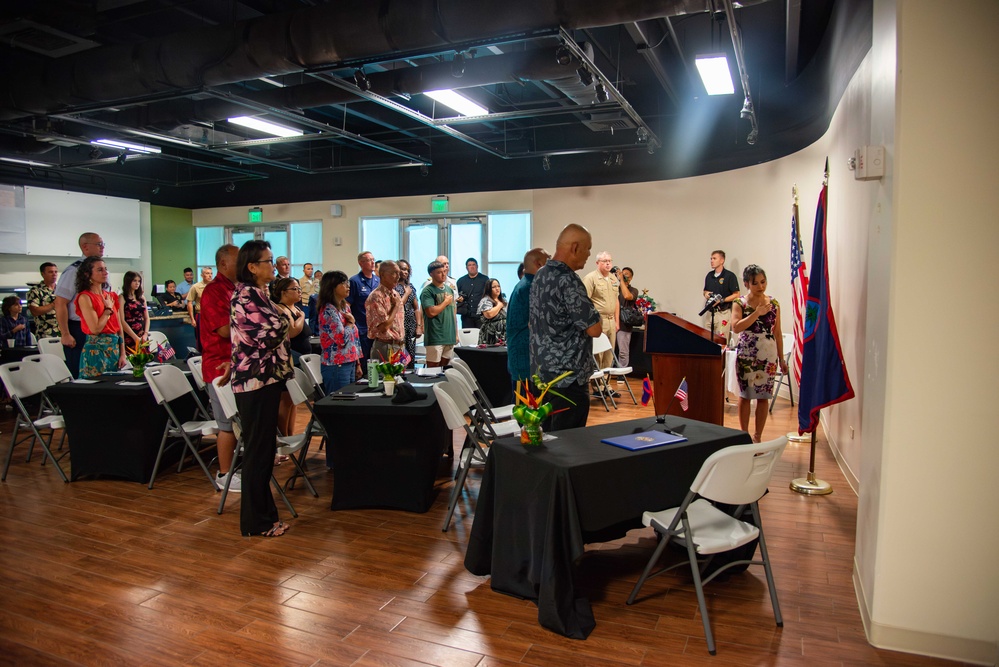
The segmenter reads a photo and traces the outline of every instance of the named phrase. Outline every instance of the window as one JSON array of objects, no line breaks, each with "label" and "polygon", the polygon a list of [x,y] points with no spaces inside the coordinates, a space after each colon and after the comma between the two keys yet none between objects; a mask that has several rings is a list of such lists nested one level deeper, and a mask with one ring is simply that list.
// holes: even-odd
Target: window
[{"label": "window", "polygon": [[291,275],[297,277],[303,275],[303,265],[310,262],[316,270],[322,270],[322,222],[312,221],[275,225],[245,225],[225,227],[198,227],[196,234],[197,256],[198,266],[215,268],[215,253],[219,247],[225,243],[231,243],[239,247],[251,239],[264,240],[270,243],[274,257],[287,256],[291,262]]},{"label": "window", "polygon": [[367,251],[371,252],[376,260],[394,260],[401,257],[400,248],[399,218],[372,218],[370,219],[362,219],[361,242],[360,252]]},{"label": "window", "polygon": [[200,227],[196,229],[196,258],[197,266],[195,272],[195,276],[196,280],[200,280],[200,269],[205,268],[211,268],[214,272],[216,267],[215,258],[216,251],[225,243],[225,227]]},{"label": "window", "polygon": [[490,278],[499,280],[503,293],[508,296],[518,281],[517,270],[527,252],[531,247],[531,221],[529,213],[511,213],[489,214],[488,219],[488,243],[489,263],[487,274]]}]

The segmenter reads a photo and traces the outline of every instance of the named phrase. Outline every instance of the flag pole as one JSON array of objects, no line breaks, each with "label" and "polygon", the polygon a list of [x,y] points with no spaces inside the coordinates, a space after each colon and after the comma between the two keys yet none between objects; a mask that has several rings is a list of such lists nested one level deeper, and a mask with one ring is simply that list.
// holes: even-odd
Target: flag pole
[{"label": "flag pole", "polygon": [[[668,411],[676,397],[676,389],[673,394],[669,403],[661,416],[657,415],[657,423],[665,424],[665,419],[668,413]],[[678,385],[677,390],[681,387],[686,378],[685,376],[681,379],[681,383]]]},{"label": "flag pole", "polygon": [[790,483],[790,489],[798,493],[806,495],[827,495],[833,492],[830,484],[815,477],[816,429],[813,429],[810,435],[810,454],[809,467],[806,478],[795,478]]},{"label": "flag pole", "polygon": [[[791,431],[786,434],[787,439],[791,442],[804,442],[808,440],[807,436],[800,434],[796,431]],[[798,187],[795,182],[792,187],[793,209],[796,216],[797,209],[799,202],[799,196]],[[788,387],[789,395],[793,390],[792,386],[794,379],[794,375],[792,372],[791,378],[789,378]]]}]

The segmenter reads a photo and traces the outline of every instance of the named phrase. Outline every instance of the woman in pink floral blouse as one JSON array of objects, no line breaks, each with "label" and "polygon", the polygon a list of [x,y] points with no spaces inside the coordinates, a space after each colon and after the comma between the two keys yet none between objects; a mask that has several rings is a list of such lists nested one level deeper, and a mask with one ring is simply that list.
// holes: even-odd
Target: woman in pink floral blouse
[{"label": "woman in pink floral blouse", "polygon": [[362,375],[362,370],[359,365],[361,351],[358,330],[346,299],[349,293],[349,277],[342,271],[331,271],[323,275],[320,285],[317,303],[319,315],[319,332],[322,351],[322,373],[324,388],[327,393],[332,393],[349,384]]},{"label": "woman in pink floral blouse", "polygon": [[281,521],[269,487],[276,450],[279,402],[287,380],[293,373],[289,342],[290,321],[269,298],[268,286],[274,277],[273,253],[268,242],[253,240],[242,245],[237,257],[237,285],[231,301],[231,339],[232,343],[231,380],[242,427],[244,453],[243,457],[240,526],[243,535],[280,536],[289,528]]}]

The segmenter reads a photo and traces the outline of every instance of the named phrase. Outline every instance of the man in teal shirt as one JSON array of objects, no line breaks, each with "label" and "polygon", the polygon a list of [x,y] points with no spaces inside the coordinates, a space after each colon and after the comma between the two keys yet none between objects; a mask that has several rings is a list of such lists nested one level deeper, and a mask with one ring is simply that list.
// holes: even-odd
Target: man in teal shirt
[{"label": "man in teal shirt", "polygon": [[518,381],[529,380],[531,375],[528,325],[530,306],[530,290],[536,271],[547,263],[550,256],[543,248],[538,247],[528,251],[524,258],[524,275],[511,292],[508,309],[506,326],[508,357],[507,365],[515,392]]}]

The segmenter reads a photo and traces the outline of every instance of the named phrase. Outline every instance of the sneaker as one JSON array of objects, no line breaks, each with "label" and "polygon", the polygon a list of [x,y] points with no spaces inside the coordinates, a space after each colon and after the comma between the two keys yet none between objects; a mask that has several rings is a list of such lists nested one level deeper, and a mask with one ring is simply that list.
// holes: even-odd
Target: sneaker
[{"label": "sneaker", "polygon": [[615,382],[619,385],[621,385],[626,384],[626,380],[620,378]]},{"label": "sneaker", "polygon": [[[237,493],[241,492],[241,478],[240,473],[237,472],[233,474],[228,491]],[[224,487],[226,475],[221,473],[217,476],[216,481],[221,490]]]}]

